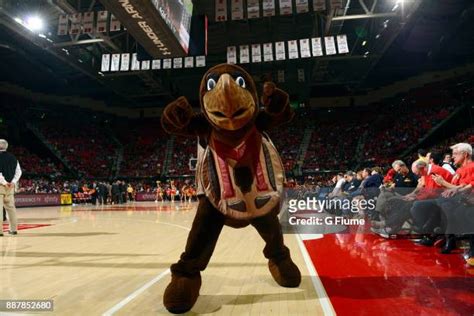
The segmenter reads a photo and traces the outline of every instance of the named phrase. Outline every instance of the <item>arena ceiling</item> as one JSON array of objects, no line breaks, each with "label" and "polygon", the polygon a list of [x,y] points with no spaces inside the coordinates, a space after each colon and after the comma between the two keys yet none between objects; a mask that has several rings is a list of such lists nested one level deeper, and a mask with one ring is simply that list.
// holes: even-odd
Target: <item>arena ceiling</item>
[{"label": "arena ceiling", "polygon": [[[371,8],[374,3],[374,13],[391,13],[398,0],[349,0],[345,10],[336,18],[333,11],[322,14],[310,13],[240,21],[214,22],[214,0],[194,1],[194,14],[207,15],[209,19],[207,66],[226,61],[226,46],[305,38],[317,36],[347,34],[351,51],[348,55],[256,64],[250,64],[246,66],[257,82],[276,75],[277,70],[285,70],[285,82],[283,86],[297,100],[307,100],[312,97],[349,95],[366,93],[370,89],[426,71],[445,69],[471,62],[474,56],[474,35],[472,26],[474,19],[474,2],[470,0],[404,0],[404,13],[389,17],[348,19],[353,16],[366,14],[361,2]],[[59,14],[102,10],[105,6],[98,0],[0,0],[0,81],[7,81],[34,91],[64,95],[80,95],[102,100],[113,106],[138,107],[162,107],[177,96],[185,95],[193,100],[197,99],[198,85],[205,68],[103,74],[99,73],[101,54],[136,51],[139,43],[126,31],[111,34],[58,37],[56,33]],[[37,14],[43,18],[46,28],[42,33],[48,40],[31,32],[17,23],[14,18],[24,18],[31,14]],[[305,70],[306,82],[297,82],[297,67]]]}]

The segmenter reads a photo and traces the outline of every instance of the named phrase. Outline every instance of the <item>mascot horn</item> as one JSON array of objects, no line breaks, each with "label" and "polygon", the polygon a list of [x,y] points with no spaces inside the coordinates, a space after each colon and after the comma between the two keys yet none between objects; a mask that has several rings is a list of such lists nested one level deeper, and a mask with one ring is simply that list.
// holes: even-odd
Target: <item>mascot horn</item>
[{"label": "mascot horn", "polygon": [[164,294],[164,305],[171,313],[183,313],[190,310],[198,298],[201,285],[201,273],[208,264],[223,226],[228,225],[236,228],[251,225],[255,228],[266,243],[262,254],[267,258],[270,272],[275,281],[283,287],[298,287],[301,281],[300,271],[291,259],[289,249],[284,245],[282,231],[278,218],[284,180],[284,169],[277,151],[265,131],[290,121],[294,115],[290,107],[288,94],[277,88],[270,82],[264,83],[260,109],[255,85],[250,75],[243,69],[234,65],[222,64],[211,68],[205,73],[200,86],[200,100],[202,113],[195,113],[185,97],[180,97],[165,108],[162,117],[162,124],[167,133],[191,137],[198,137],[198,159],[196,177],[198,187],[199,203],[185,249],[177,263],[171,266],[172,279]]}]

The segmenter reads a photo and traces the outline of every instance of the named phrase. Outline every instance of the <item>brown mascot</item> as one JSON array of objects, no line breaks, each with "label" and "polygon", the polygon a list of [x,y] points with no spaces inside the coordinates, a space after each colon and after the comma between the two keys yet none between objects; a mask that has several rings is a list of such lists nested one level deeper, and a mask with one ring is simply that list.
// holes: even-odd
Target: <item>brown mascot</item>
[{"label": "brown mascot", "polygon": [[301,281],[300,271],[291,259],[289,249],[284,245],[282,231],[278,218],[284,177],[284,170],[279,156],[274,146],[264,131],[278,126],[291,120],[293,116],[288,95],[270,82],[265,83],[261,100],[263,108],[259,108],[256,87],[250,75],[243,69],[234,65],[222,64],[211,68],[205,73],[200,86],[200,100],[202,113],[195,113],[185,97],[181,97],[167,106],[162,114],[162,125],[167,132],[172,134],[198,137],[198,160],[196,174],[199,198],[199,203],[185,249],[177,263],[171,266],[172,279],[164,294],[164,305],[171,313],[183,313],[190,310],[198,298],[201,285],[201,273],[208,264],[223,226],[242,227],[252,224],[266,243],[263,253],[268,260],[269,269],[274,280],[282,287],[298,287]]}]

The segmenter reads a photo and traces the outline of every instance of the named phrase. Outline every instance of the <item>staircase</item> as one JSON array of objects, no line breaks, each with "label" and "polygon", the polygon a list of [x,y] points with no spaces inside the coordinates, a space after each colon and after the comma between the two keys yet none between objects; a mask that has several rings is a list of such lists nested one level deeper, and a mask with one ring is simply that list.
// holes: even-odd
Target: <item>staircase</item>
[{"label": "staircase", "polygon": [[161,174],[165,176],[168,175],[168,171],[171,165],[172,159],[173,158],[174,144],[175,137],[173,136],[171,136],[168,140],[166,150],[165,157],[162,169],[162,173]]},{"label": "staircase", "polygon": [[361,136],[358,141],[358,143],[356,149],[355,159],[354,159],[357,163],[354,168],[354,170],[359,170],[360,167],[365,158],[364,155],[364,149],[366,140],[368,135],[368,131],[366,130]]},{"label": "staircase", "polygon": [[58,158],[61,162],[68,170],[70,172],[77,177],[79,176],[78,171],[73,168],[65,158],[63,158],[59,151],[50,144],[46,138],[37,127],[29,123],[26,123],[27,128],[49,149],[52,154]]},{"label": "staircase", "polygon": [[454,118],[463,110],[468,106],[464,104],[462,105],[457,108],[445,119],[432,128],[428,133],[415,144],[411,146],[404,151],[401,156],[403,158],[407,157],[418,148],[422,148],[421,147],[426,140],[434,133],[439,129],[445,125]]},{"label": "staircase", "polygon": [[124,146],[123,145],[116,137],[112,130],[110,128],[106,128],[105,131],[106,133],[115,144],[117,147],[115,160],[111,170],[113,178],[117,178],[119,175],[121,164],[123,161]]},{"label": "staircase", "polygon": [[296,163],[293,171],[295,176],[301,176],[302,174],[302,169],[306,155],[311,139],[314,129],[314,127],[310,126],[312,127],[307,127],[304,132],[303,139],[302,139],[298,153],[297,161]]}]

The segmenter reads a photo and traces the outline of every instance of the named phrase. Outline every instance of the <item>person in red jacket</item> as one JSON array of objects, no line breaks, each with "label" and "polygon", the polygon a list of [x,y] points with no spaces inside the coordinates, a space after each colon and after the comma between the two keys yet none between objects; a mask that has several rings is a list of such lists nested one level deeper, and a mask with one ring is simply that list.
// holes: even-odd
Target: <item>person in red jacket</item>
[{"label": "person in red jacket", "polygon": [[451,183],[453,176],[450,172],[438,165],[433,162],[429,163],[424,159],[419,159],[412,164],[412,172],[421,178],[421,184],[417,190],[417,192],[413,194],[414,199],[419,200],[424,200],[438,197],[441,192],[443,187],[434,180],[432,176],[435,175],[442,177],[446,181]]}]

